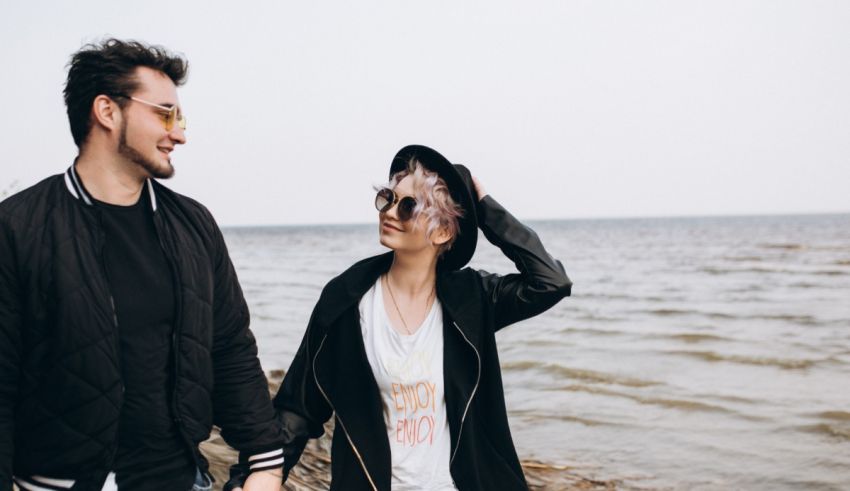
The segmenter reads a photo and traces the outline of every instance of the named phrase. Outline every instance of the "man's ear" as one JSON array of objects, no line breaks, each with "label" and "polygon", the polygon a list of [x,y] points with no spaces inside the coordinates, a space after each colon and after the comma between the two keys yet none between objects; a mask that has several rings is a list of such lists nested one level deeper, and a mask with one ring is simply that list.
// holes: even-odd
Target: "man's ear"
[{"label": "man's ear", "polygon": [[119,129],[121,125],[123,115],[121,109],[114,100],[105,95],[98,95],[94,100],[92,106],[92,120],[93,124],[98,125],[108,131],[115,131]]}]

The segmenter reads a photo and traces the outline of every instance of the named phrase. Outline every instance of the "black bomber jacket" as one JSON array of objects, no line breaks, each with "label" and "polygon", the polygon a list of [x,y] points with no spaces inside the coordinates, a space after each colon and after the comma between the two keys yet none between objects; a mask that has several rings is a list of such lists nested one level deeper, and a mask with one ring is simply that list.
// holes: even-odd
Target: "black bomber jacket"
[{"label": "black bomber jacket", "polygon": [[[48,178],[0,203],[0,491],[11,490],[12,476],[46,476],[71,480],[109,470],[116,448],[116,436],[123,391],[119,362],[118,324],[102,260],[104,235],[100,222],[100,211],[83,188],[72,165],[65,173]],[[269,397],[267,382],[258,360],[255,340],[249,328],[248,309],[220,231],[210,213],[202,205],[173,191],[150,179],[142,192],[149,192],[156,232],[172,271],[177,308],[173,336],[173,370],[172,417],[201,470],[208,466],[197,445],[208,437],[213,424],[220,426],[225,440],[245,455],[280,453],[283,437]]]},{"label": "black bomber jacket", "polygon": [[[514,262],[520,272],[503,276],[467,268],[457,271],[437,271],[437,294],[444,310],[444,367],[445,397],[451,440],[451,474],[458,490],[516,490],[528,488],[510,435],[495,335],[500,328],[542,313],[571,292],[571,283],[561,264],[545,251],[536,233],[524,226],[488,195],[477,206],[478,222],[486,238]],[[389,490],[391,486],[391,455],[378,387],[366,356],[357,307],[361,298],[392,264],[392,252],[358,262],[326,285],[314,310],[301,345],[274,401],[287,438],[284,467],[287,474],[299,458],[308,439],[322,435],[324,422],[334,415],[336,424],[332,444],[332,490]]]}]

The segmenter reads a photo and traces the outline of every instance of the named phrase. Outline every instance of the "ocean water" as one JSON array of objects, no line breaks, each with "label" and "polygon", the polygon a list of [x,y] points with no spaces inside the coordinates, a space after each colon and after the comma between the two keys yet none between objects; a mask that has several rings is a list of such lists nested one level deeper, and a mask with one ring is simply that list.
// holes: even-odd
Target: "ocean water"
[{"label": "ocean water", "polygon": [[[573,295],[544,314],[505,329],[497,335],[511,426],[520,458],[574,467],[583,474],[641,488],[696,489],[850,489],[850,215],[784,216],[529,222],[552,254],[561,260],[574,283]],[[229,228],[224,233],[250,307],[264,369],[287,368],[298,346],[311,311],[324,284],[357,260],[384,251],[377,241],[377,225]],[[513,272],[514,266],[482,237],[471,266],[493,272]]]}]

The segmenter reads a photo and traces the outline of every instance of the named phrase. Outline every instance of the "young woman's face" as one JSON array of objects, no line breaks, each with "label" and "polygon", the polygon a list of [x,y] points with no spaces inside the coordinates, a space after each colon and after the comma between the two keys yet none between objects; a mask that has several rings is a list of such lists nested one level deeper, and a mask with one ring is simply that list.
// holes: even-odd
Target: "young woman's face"
[{"label": "young woman's face", "polygon": [[[398,202],[385,212],[379,213],[379,234],[381,244],[397,252],[420,253],[430,251],[436,256],[439,251],[439,245],[446,241],[442,237],[443,233],[439,230],[433,232],[430,237],[426,237],[427,227],[427,219],[424,213],[420,213],[417,217],[404,221],[399,218],[398,209]],[[393,189],[398,199],[408,196],[415,198],[415,193],[412,176],[405,176]]]}]

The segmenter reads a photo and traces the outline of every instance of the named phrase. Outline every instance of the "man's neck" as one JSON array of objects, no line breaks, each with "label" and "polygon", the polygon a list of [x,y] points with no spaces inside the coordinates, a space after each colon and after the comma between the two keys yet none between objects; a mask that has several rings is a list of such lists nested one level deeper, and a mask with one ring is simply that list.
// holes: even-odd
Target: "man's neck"
[{"label": "man's neck", "polygon": [[138,202],[145,181],[144,177],[130,171],[133,166],[118,155],[96,155],[84,153],[80,155],[75,164],[77,173],[80,177],[88,193],[97,200],[105,203],[122,206],[129,206]]}]

